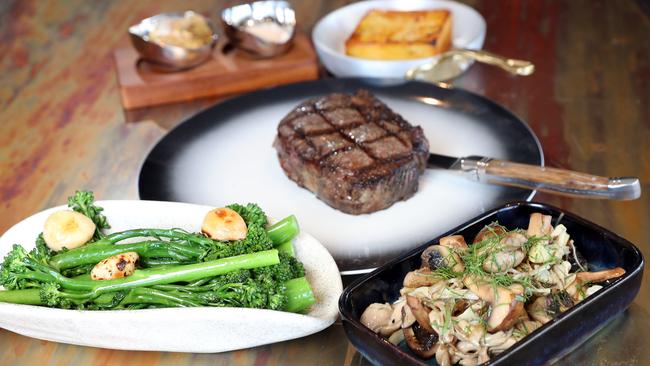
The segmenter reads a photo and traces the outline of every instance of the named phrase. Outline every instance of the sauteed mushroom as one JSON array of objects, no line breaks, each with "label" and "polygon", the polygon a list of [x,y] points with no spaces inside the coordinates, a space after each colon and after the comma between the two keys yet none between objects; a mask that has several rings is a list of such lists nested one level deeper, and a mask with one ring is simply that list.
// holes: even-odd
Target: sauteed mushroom
[{"label": "sauteed mushroom", "polygon": [[584,286],[589,283],[596,283],[619,277],[625,274],[625,269],[616,266],[615,268],[596,272],[579,272],[577,273],[573,282],[567,286],[566,290],[574,301],[579,301],[586,297],[586,290]]},{"label": "sauteed mushroom", "polygon": [[413,324],[408,327],[404,327],[407,324],[406,319],[403,319],[403,330],[405,340],[409,348],[420,357],[427,359],[433,357],[436,353],[438,345],[439,336],[434,330],[429,322],[428,309],[422,304],[418,298],[406,295],[407,302],[405,308],[409,308],[416,320]]},{"label": "sauteed mushroom", "polygon": [[511,289],[494,285],[473,276],[466,276],[463,280],[464,285],[482,299],[490,304],[490,313],[487,323],[487,330],[490,332],[497,332],[511,327],[519,318],[524,312],[523,303],[516,298],[516,294]]},{"label": "sauteed mushroom", "polygon": [[491,223],[480,230],[474,239],[473,244],[479,243],[487,238],[492,237],[498,237],[506,234],[506,229],[502,226],[495,223]]},{"label": "sauteed mushroom", "polygon": [[403,286],[409,288],[414,288],[426,286],[430,286],[439,282],[443,279],[438,276],[435,276],[429,268],[424,268],[409,272],[405,277],[403,282]]},{"label": "sauteed mushroom", "polygon": [[361,323],[363,324],[374,332],[385,336],[389,336],[401,327],[402,323],[402,309],[404,305],[404,301],[395,305],[375,303],[370,305],[363,313],[360,319]]},{"label": "sauteed mushroom", "polygon": [[525,253],[519,249],[514,251],[504,251],[495,253],[487,257],[483,263],[483,269],[487,272],[496,273],[500,272],[504,272],[519,265],[523,261],[525,257]]},{"label": "sauteed mushroom", "polygon": [[544,324],[551,320],[559,314],[567,310],[574,305],[572,300],[566,291],[554,291],[549,295],[536,298],[532,303],[527,306],[527,312],[533,319]]},{"label": "sauteed mushroom", "polygon": [[[577,272],[568,260],[580,256],[564,225],[551,226],[552,217],[536,213],[530,216],[528,228],[509,231],[495,222],[483,228],[469,247],[462,236],[456,235],[441,238],[438,244],[427,247],[421,255],[421,267],[408,273],[404,279],[404,286],[400,291],[400,300],[393,306],[390,318],[386,309],[385,319],[397,317],[396,307],[401,306],[401,328],[391,333],[389,341],[395,344],[403,339],[413,353],[423,358],[435,357],[439,365],[475,365],[489,361],[490,357],[504,351],[542,325],[598,290],[602,286],[590,284],[622,276],[625,272],[621,267],[597,272]],[[397,322],[393,321],[390,328],[374,327],[375,331],[384,334],[391,332]],[[578,268],[583,270],[588,267],[582,264]]]},{"label": "sauteed mushroom", "polygon": [[451,268],[454,272],[461,273],[464,269],[464,265],[459,255],[452,250],[445,246],[439,245],[432,245],[425,249],[421,256],[422,262],[422,268],[433,270],[441,268]]},{"label": "sauteed mushroom", "polygon": [[454,250],[460,251],[464,251],[468,249],[468,245],[467,245],[463,236],[461,235],[452,235],[450,236],[443,237],[439,240],[439,244],[444,247]]},{"label": "sauteed mushroom", "polygon": [[551,235],[552,231],[551,221],[552,217],[548,215],[543,215],[539,213],[534,213],[530,215],[529,225],[527,231],[527,235],[530,237],[541,237]]}]

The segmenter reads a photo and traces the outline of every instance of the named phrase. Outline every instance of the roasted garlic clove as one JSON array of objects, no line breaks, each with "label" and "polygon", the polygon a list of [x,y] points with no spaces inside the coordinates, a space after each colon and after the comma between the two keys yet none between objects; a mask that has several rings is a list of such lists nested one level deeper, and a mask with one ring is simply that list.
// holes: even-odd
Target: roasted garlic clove
[{"label": "roasted garlic clove", "polygon": [[59,251],[64,248],[73,249],[81,246],[89,241],[93,237],[96,227],[92,220],[84,215],[75,211],[67,210],[55,212],[48,217],[44,224],[43,236],[47,246],[54,251]]},{"label": "roasted garlic clove", "polygon": [[236,240],[240,240],[245,238],[247,234],[247,227],[245,222],[241,216],[235,211],[229,208],[218,208],[208,212],[205,217],[200,230],[209,237],[215,240],[225,241]]},{"label": "roasted garlic clove", "polygon": [[132,275],[135,271],[135,266],[140,256],[135,252],[127,252],[112,256],[97,263],[91,271],[91,278],[94,280],[106,280],[122,278]]}]

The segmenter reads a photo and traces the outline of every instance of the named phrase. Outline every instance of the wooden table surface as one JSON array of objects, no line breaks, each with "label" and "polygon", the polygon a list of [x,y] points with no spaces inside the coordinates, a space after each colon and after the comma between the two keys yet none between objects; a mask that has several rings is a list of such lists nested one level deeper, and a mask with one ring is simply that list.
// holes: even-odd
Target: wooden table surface
[{"label": "wooden table surface", "polygon": [[[138,199],[137,182],[140,165],[157,141],[182,120],[217,101],[204,100],[125,112],[121,106],[112,57],[113,48],[125,42],[126,27],[153,13],[191,9],[214,16],[227,3],[213,0],[173,1],[41,1],[13,0],[0,2],[0,195],[2,202],[0,233],[36,211],[61,203],[78,188],[93,190],[99,199]],[[528,122],[541,140],[547,165],[601,174],[638,176],[646,193],[637,201],[623,202],[580,200],[539,194],[535,200],[559,206],[608,228],[638,245],[644,253],[650,253],[650,88],[650,19],[647,7],[632,0],[610,1],[466,1],[487,19],[486,50],[532,61],[538,66],[534,75],[522,79],[489,67],[475,65],[453,84],[497,101]],[[358,365],[367,363],[348,342],[339,323],[322,332],[293,341],[222,354],[194,354],[120,351],[68,345],[36,340],[0,329],[0,365],[100,365],[127,364],[150,365],[252,365],[307,364]],[[642,288],[632,307],[558,364],[650,365],[650,295],[647,271]],[[321,17],[344,3],[340,1],[310,1],[293,1],[305,32]]]}]

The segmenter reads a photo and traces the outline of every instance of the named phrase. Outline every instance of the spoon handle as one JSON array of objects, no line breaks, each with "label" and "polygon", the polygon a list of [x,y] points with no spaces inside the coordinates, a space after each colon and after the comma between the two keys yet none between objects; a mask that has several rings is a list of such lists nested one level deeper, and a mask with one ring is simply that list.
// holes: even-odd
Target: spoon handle
[{"label": "spoon handle", "polygon": [[476,61],[496,66],[501,68],[513,74],[526,76],[534,73],[535,67],[533,63],[529,61],[509,58],[489,52],[481,50],[462,49],[454,50],[454,51],[468,57],[475,59]]}]

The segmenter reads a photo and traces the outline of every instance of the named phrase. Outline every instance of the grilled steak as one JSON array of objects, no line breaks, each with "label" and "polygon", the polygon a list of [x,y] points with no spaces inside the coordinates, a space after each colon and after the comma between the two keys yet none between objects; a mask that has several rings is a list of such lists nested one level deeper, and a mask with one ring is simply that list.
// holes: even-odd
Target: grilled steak
[{"label": "grilled steak", "polygon": [[419,177],[424,171],[429,151],[428,143],[420,126],[414,127],[366,90],[361,90],[352,95],[336,93],[308,100],[300,104],[280,122],[274,144],[282,167],[289,178],[316,194],[318,198],[335,208],[350,214],[364,214],[387,208],[397,201],[409,198],[417,191]]}]

